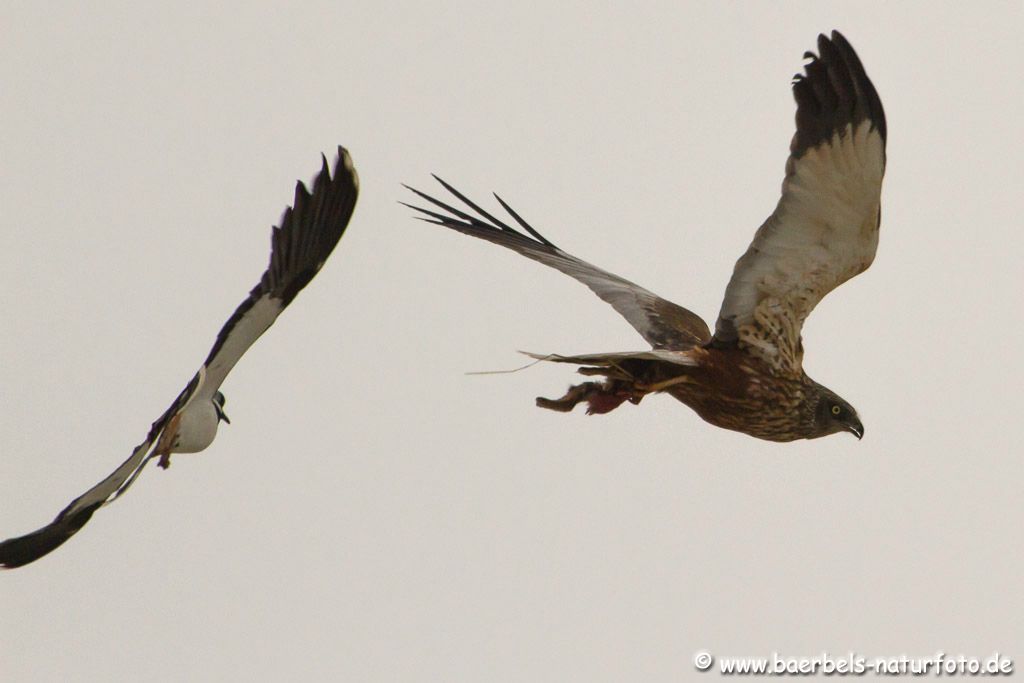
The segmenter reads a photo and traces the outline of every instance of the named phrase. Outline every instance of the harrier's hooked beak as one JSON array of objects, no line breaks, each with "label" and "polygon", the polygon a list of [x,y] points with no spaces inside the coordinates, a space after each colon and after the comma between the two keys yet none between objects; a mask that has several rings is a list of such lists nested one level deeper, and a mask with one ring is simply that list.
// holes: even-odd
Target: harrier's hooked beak
[{"label": "harrier's hooked beak", "polygon": [[864,432],[864,426],[858,418],[853,418],[845,424],[847,430],[858,438],[858,440],[862,439]]}]

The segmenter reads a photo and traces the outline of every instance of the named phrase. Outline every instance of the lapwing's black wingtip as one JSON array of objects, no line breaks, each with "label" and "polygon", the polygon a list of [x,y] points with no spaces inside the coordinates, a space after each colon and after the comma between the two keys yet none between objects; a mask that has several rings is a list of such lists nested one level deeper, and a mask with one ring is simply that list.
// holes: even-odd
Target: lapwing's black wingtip
[{"label": "lapwing's black wingtip", "polygon": [[[272,231],[270,264],[261,281],[226,326],[224,330],[229,330],[241,315],[261,296],[267,294],[281,301],[281,308],[286,307],[322,267],[348,227],[359,193],[358,177],[345,148],[339,145],[339,157],[334,169],[334,178],[330,178],[330,165],[322,152],[322,168],[311,184],[311,190],[301,180],[296,182],[294,202],[284,212],[277,228]],[[213,351],[220,350],[221,340],[219,336]]]},{"label": "lapwing's black wingtip", "polygon": [[847,48],[851,47],[850,46],[849,42],[843,33],[837,29],[833,29],[831,32],[831,40],[836,43],[838,43]]},{"label": "lapwing's black wingtip", "polygon": [[[346,176],[350,176],[353,185],[358,189],[358,177],[355,171],[351,155],[343,145],[337,145],[337,158],[333,166],[333,174],[331,165],[325,153],[321,152],[321,168],[313,183],[314,187],[322,181],[331,182],[341,182]],[[301,180],[296,182],[302,184],[304,188],[308,187]]]},{"label": "lapwing's black wingtip", "polygon": [[296,180],[295,191],[295,200],[291,208],[296,208],[295,204],[310,197],[310,192],[303,180]]},{"label": "lapwing's black wingtip", "polygon": [[14,569],[32,563],[57,549],[73,536],[86,524],[97,509],[102,506],[102,502],[97,502],[66,517],[62,514],[49,525],[23,536],[6,540],[0,543],[0,569]]},{"label": "lapwing's black wingtip", "polygon": [[349,182],[353,191],[358,193],[360,184],[359,175],[355,168],[354,162],[350,153],[346,147],[338,145],[338,161],[335,167],[335,181],[340,182]]}]

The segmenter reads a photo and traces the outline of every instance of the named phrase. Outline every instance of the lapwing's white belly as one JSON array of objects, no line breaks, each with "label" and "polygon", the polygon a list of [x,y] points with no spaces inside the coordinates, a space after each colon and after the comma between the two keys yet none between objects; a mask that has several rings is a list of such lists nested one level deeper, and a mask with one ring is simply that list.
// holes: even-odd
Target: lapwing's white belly
[{"label": "lapwing's white belly", "polygon": [[181,413],[178,428],[178,433],[174,441],[171,452],[176,453],[193,453],[201,451],[208,447],[216,436],[219,420],[216,410],[212,402],[203,400],[202,404],[191,404]]}]

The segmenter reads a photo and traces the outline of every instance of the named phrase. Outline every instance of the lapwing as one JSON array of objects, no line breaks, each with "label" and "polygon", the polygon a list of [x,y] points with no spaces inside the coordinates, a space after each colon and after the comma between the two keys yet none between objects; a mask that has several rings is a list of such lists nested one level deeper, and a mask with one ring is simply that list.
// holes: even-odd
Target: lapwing
[{"label": "lapwing", "polygon": [[221,329],[206,360],[192,379],[171,405],[152,425],[146,438],[116,470],[65,507],[51,523],[31,533],[0,543],[0,568],[14,568],[32,562],[56,549],[81,529],[97,510],[122,495],[135,480],[149,461],[156,458],[161,468],[169,467],[171,453],[194,453],[206,449],[214,440],[220,421],[230,422],[225,412],[225,396],[219,389],[230,371],[249,348],[274,322],[281,313],[320,270],[345,231],[354,209],[358,192],[358,178],[348,152],[339,146],[333,178],[325,156],[310,193],[302,182],[297,183],[293,205],[284,211],[279,226],[272,229],[270,263],[258,283]]}]

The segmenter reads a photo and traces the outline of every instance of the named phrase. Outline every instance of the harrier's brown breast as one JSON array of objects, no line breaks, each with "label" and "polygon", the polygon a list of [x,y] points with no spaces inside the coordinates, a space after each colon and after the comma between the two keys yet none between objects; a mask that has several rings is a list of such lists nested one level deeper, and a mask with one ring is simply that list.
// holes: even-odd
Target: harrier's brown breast
[{"label": "harrier's brown breast", "polygon": [[693,409],[704,420],[714,425],[772,441],[790,441],[811,436],[809,419],[810,411],[805,404],[807,384],[802,381],[775,375],[767,364],[758,358],[737,349],[697,348],[690,352],[699,362],[698,366],[688,371],[690,381],[673,386],[667,392]]}]

